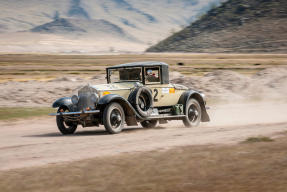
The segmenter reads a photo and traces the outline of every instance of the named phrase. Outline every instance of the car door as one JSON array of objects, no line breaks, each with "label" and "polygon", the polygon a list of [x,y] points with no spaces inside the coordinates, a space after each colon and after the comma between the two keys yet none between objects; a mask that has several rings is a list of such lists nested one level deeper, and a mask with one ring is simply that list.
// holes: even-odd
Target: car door
[{"label": "car door", "polygon": [[153,66],[151,67],[146,67],[144,68],[145,80],[145,86],[146,86],[152,90],[152,96],[154,104],[154,107],[167,106],[173,105],[177,104],[179,96],[176,93],[175,87],[171,84],[162,84],[161,78],[160,73],[161,75],[160,67],[158,66]]}]

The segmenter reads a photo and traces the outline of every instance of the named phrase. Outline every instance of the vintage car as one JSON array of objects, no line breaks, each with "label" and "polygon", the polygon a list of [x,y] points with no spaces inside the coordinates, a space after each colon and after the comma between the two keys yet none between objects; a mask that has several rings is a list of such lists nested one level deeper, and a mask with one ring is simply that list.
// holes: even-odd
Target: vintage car
[{"label": "vintage car", "polygon": [[171,120],[182,120],[186,127],[198,126],[202,122],[206,122],[210,120],[206,110],[206,103],[204,94],[181,85],[169,83],[169,67],[167,63],[152,61],[148,62],[137,62],[118,65],[106,68],[106,74],[107,84],[93,85],[87,85],[78,90],[78,94],[71,97],[60,98],[53,103],[52,108],[58,108],[57,113],[50,114],[56,116],[56,121],[58,128],[62,134],[73,134],[79,124],[84,127],[104,125],[105,129],[112,134],[120,133],[125,125],[133,126],[139,123],[146,128],[156,127],[157,123],[164,124]]}]

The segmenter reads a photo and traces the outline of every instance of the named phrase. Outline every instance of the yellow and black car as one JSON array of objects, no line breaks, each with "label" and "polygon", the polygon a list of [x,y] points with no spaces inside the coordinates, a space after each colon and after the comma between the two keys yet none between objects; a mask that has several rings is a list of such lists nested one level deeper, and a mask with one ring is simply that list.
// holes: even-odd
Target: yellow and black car
[{"label": "yellow and black car", "polygon": [[128,126],[140,124],[144,127],[154,127],[157,123],[164,124],[171,120],[182,120],[186,127],[198,126],[202,122],[206,122],[210,120],[206,110],[206,102],[203,94],[197,91],[189,89],[183,85],[173,84],[169,83],[169,71],[168,64],[162,62],[152,61],[146,62],[139,62],[116,65],[106,69],[106,74],[107,84],[93,85],[85,86],[78,90],[78,94],[71,97],[60,98],[53,103],[53,108],[58,108],[57,113],[52,113],[56,118],[57,125],[62,134],[73,134],[76,130],[78,125],[82,125],[83,127],[104,125],[107,131],[112,134],[121,132],[126,123]]}]

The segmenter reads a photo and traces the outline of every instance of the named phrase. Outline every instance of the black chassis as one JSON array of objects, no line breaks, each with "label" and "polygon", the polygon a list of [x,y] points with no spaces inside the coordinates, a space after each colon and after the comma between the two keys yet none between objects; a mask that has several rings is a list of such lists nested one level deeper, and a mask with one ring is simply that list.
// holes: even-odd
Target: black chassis
[{"label": "black chassis", "polygon": [[[75,105],[72,102],[71,97],[64,97],[57,100],[53,103],[52,108],[67,108],[70,113],[60,112],[49,114],[55,116],[62,116],[67,120],[76,122],[84,127],[94,126],[98,126],[99,124],[103,124],[103,112],[105,108],[109,103],[116,102],[122,106],[124,110],[126,119],[125,120],[128,126],[137,125],[137,122],[148,120],[159,120],[160,123],[164,123],[168,120],[181,120],[185,118],[185,114],[176,115],[170,114],[161,114],[151,115],[147,117],[142,117],[126,99],[119,95],[114,94],[110,94],[104,96],[100,98],[97,104],[96,103],[92,106],[92,110],[86,111],[84,108],[81,110]],[[201,107],[202,111],[202,115],[201,122],[206,122],[210,121],[209,115],[206,110],[206,104],[204,99],[200,93],[196,91],[192,90],[188,90],[183,93],[179,99],[178,104],[182,104],[185,112],[186,103],[192,98],[196,99],[199,103]],[[173,106],[167,106],[164,108],[170,108]]]}]

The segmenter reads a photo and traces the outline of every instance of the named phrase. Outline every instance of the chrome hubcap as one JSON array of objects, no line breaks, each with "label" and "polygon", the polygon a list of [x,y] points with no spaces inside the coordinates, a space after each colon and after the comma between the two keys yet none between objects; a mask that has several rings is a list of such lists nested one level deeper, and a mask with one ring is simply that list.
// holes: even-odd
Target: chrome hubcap
[{"label": "chrome hubcap", "polygon": [[199,113],[197,107],[195,105],[191,105],[189,108],[188,113],[188,118],[190,122],[194,122],[198,119]]},{"label": "chrome hubcap", "polygon": [[110,116],[110,121],[113,128],[117,128],[121,125],[122,121],[122,117],[120,111],[117,109],[113,109]]}]

